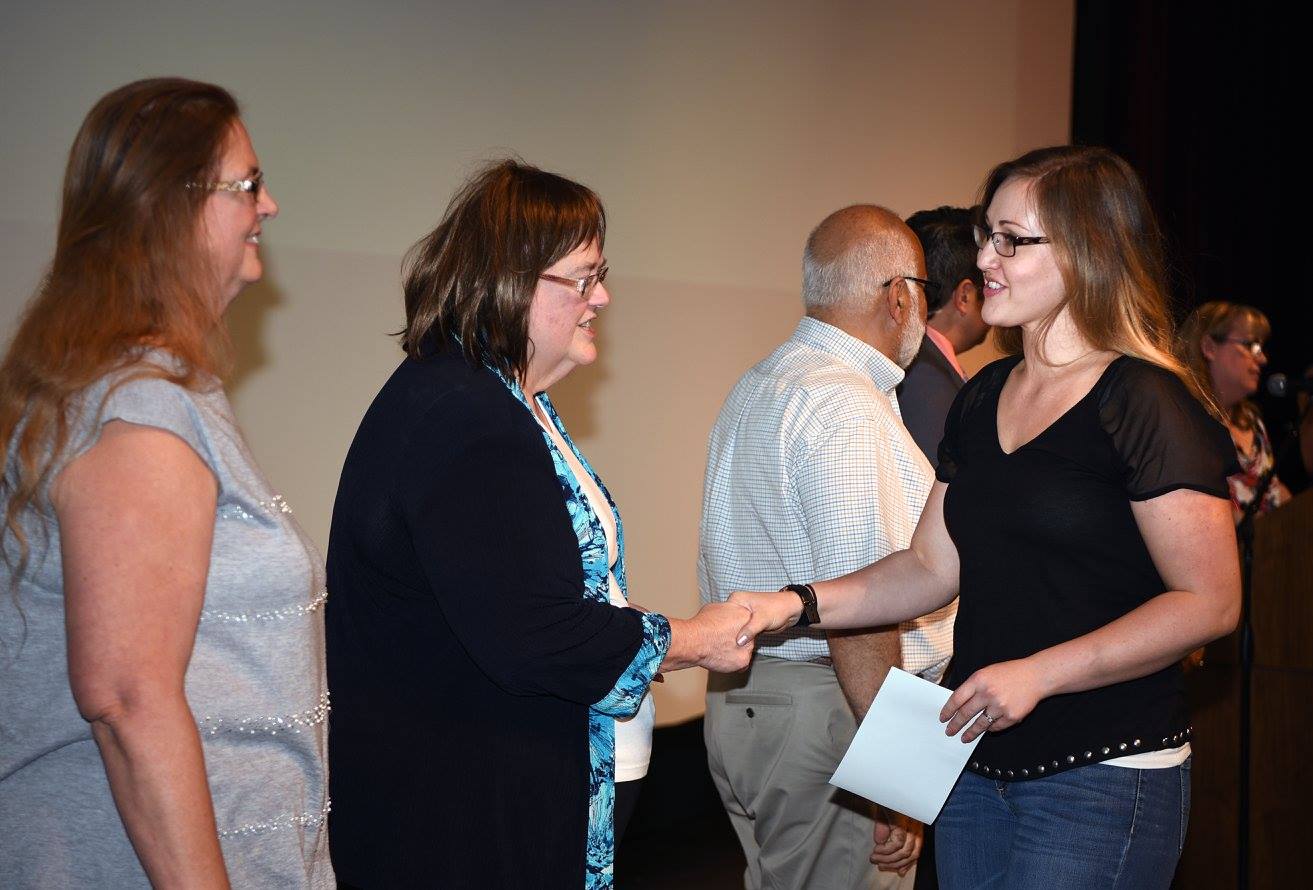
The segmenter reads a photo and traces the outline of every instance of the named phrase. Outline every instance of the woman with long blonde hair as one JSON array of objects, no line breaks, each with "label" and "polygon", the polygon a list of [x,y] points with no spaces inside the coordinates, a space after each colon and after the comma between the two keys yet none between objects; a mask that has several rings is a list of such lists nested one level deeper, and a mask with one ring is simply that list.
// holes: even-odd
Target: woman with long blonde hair
[{"label": "woman with long blonde hair", "polygon": [[5,886],[190,887],[333,887],[328,855],[321,561],[250,458],[220,384],[228,347],[221,317],[230,303],[263,273],[258,246],[263,224],[277,213],[234,98],[218,86],[171,78],[133,82],[102,97],[83,122],[69,156],[54,258],[0,365],[0,438],[5,447],[0,622],[0,869]]},{"label": "woman with long blonde hair", "polygon": [[[955,690],[940,715],[948,734],[979,742],[936,823],[938,875],[945,888],[1167,888],[1184,840],[1189,798],[1190,726],[1178,664],[1187,653],[1234,628],[1239,608],[1239,574],[1224,480],[1235,459],[1224,431],[1191,388],[1191,376],[1173,355],[1156,226],[1138,178],[1125,162],[1104,149],[1069,146],[1037,150],[994,168],[984,185],[978,263],[985,276],[983,320],[998,328],[1006,357],[982,369],[961,391],[948,417],[934,486],[910,547],[851,575],[813,584],[821,628],[885,625],[931,612],[960,594],[953,665],[947,683]],[[744,634],[790,626],[803,611],[799,593],[735,593],[754,612]]]},{"label": "woman with long blonde hair", "polygon": [[1197,379],[1222,412],[1236,450],[1240,471],[1228,478],[1234,518],[1238,521],[1263,489],[1260,501],[1253,509],[1258,513],[1267,513],[1289,500],[1290,492],[1275,474],[1275,460],[1271,442],[1258,407],[1248,398],[1258,391],[1261,371],[1268,361],[1262,348],[1271,330],[1270,322],[1260,310],[1250,306],[1222,301],[1211,301],[1198,306],[1182,325],[1178,339],[1178,351]]}]

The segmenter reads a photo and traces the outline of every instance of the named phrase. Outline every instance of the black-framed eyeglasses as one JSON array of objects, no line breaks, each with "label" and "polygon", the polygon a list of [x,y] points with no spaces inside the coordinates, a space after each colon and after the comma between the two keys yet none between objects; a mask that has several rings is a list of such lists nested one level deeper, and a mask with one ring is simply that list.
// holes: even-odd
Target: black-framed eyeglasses
[{"label": "black-framed eyeglasses", "polygon": [[896,275],[882,283],[882,287],[887,287],[895,281],[900,279],[906,281],[914,282],[920,285],[925,293],[927,302],[935,302],[942,288],[940,284],[923,278],[907,275]]},{"label": "black-framed eyeglasses", "polygon": [[258,199],[260,191],[264,188],[264,171],[259,171],[251,177],[236,180],[209,182],[193,182],[187,183],[186,187],[190,189],[198,189],[210,191],[221,191],[237,193],[249,193]]},{"label": "black-framed eyeglasses", "polygon": [[597,284],[605,282],[609,269],[609,265],[603,265],[596,272],[581,278],[573,278],[544,273],[539,274],[539,278],[549,281],[569,286],[576,290],[581,298],[586,298]]},{"label": "black-framed eyeglasses", "polygon": [[1233,343],[1241,346],[1254,357],[1257,358],[1264,355],[1264,345],[1262,341],[1254,339],[1237,338],[1218,335],[1210,335],[1211,339],[1218,343]]},{"label": "black-framed eyeglasses", "polygon": [[994,249],[1000,257],[1014,257],[1017,246],[1025,246],[1050,243],[1050,239],[1045,236],[1017,236],[1007,232],[996,231],[991,232],[979,226],[974,226],[973,231],[975,240],[978,250],[983,249],[986,243],[992,243]]}]

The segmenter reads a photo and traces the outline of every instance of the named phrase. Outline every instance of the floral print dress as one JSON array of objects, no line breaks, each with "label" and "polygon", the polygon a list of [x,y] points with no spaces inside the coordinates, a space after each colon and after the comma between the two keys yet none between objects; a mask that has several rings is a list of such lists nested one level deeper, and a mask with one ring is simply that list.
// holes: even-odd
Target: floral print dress
[{"label": "floral print dress", "polygon": [[[1227,478],[1232,502],[1236,515],[1240,515],[1253,502],[1263,476],[1274,468],[1274,456],[1269,436],[1261,419],[1253,417],[1253,438],[1250,450],[1246,452],[1236,443],[1237,457],[1242,471]],[[1261,515],[1270,512],[1282,504],[1282,492],[1273,479],[1264,492],[1262,501],[1256,512]]]},{"label": "floral print dress", "polygon": [[[585,890],[603,890],[614,887],[614,814],[615,718],[628,718],[637,711],[670,645],[671,633],[668,621],[658,613],[641,613],[643,640],[635,657],[609,692],[589,709],[590,765],[589,814],[587,834]],[[610,493],[569,436],[545,391],[534,398],[587,472],[591,475],[612,510],[615,522],[619,555],[614,568],[610,564],[605,531],[554,439],[547,431],[543,432],[580,549],[584,578],[584,597],[608,603],[607,576],[612,573],[627,600],[623,529],[620,516]],[[533,409],[521,387],[502,376],[502,381],[531,414]]]}]

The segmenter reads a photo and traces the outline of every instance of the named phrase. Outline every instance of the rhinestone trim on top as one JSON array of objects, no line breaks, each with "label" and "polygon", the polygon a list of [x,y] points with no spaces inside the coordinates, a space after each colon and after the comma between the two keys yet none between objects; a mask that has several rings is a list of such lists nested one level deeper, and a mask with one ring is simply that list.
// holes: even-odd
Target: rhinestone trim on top
[{"label": "rhinestone trim on top", "polygon": [[272,513],[277,512],[292,515],[293,511],[282,495],[274,495],[270,499],[257,503],[260,508]]},{"label": "rhinestone trim on top", "polygon": [[251,836],[288,828],[316,828],[322,826],[331,811],[331,800],[326,798],[321,813],[305,813],[298,815],[283,815],[267,822],[245,824],[233,829],[222,830],[218,832],[218,838],[227,838]]},{"label": "rhinestone trim on top", "polygon": [[328,591],[324,587],[309,603],[272,610],[256,610],[241,612],[234,612],[214,610],[202,610],[200,617],[202,621],[239,622],[283,620],[300,617],[313,613],[324,605],[328,597]]},{"label": "rhinestone trim on top", "polygon": [[279,715],[247,717],[240,720],[232,720],[221,717],[202,716],[197,722],[201,733],[210,736],[229,732],[247,735],[267,735],[274,736],[281,732],[299,732],[304,728],[309,728],[323,723],[331,710],[328,691],[320,694],[318,705],[305,711],[288,715]]},{"label": "rhinestone trim on top", "polygon": [[[278,513],[293,515],[293,510],[282,495],[275,495],[268,499],[256,502],[255,507],[270,515]],[[241,504],[234,503],[221,506],[216,513],[220,519],[242,519],[248,521],[254,521],[261,518],[246,510]]]}]

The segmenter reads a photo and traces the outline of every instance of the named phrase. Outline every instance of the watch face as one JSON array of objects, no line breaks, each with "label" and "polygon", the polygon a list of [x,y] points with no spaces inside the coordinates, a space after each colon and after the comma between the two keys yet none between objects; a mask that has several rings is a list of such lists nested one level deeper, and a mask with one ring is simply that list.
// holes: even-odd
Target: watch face
[{"label": "watch face", "polygon": [[809,624],[814,624],[819,622],[818,604],[814,593],[811,593],[804,601],[804,611],[807,617]]},{"label": "watch face", "polygon": [[781,589],[788,590],[798,595],[802,604],[802,611],[794,626],[803,627],[820,622],[817,603],[814,591],[809,585],[797,584],[790,584]]}]

